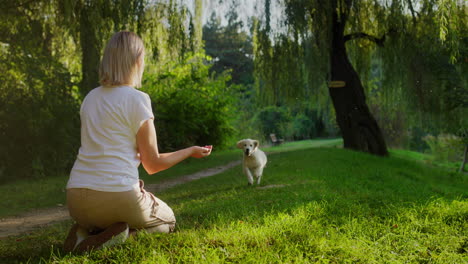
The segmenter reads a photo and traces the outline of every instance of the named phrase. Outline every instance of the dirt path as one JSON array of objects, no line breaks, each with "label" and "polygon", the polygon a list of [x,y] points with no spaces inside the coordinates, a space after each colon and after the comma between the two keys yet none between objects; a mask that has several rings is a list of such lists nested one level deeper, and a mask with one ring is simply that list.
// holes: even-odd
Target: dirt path
[{"label": "dirt path", "polygon": [[[0,239],[6,238],[10,236],[18,235],[38,229],[54,223],[70,219],[67,208],[63,206],[62,207],[58,207],[36,210],[14,217],[0,219]],[[144,187],[148,190],[156,193],[173,187],[177,185],[185,183],[202,178],[209,177],[223,172],[235,166],[239,165],[242,161],[235,161],[224,165],[208,169],[192,174],[179,177],[175,179],[166,180],[156,184],[149,184]]]}]

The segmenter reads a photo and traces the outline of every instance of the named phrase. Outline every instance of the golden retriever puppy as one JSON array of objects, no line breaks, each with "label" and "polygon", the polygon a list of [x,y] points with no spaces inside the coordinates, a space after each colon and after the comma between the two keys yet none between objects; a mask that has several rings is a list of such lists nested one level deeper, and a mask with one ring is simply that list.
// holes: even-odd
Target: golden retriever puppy
[{"label": "golden retriever puppy", "polygon": [[263,151],[259,149],[259,141],[250,139],[244,139],[237,142],[236,147],[243,150],[243,172],[247,177],[249,185],[253,185],[254,181],[253,177],[255,177],[257,184],[260,184],[261,179],[263,172],[264,167],[266,166],[267,160],[267,156]]}]

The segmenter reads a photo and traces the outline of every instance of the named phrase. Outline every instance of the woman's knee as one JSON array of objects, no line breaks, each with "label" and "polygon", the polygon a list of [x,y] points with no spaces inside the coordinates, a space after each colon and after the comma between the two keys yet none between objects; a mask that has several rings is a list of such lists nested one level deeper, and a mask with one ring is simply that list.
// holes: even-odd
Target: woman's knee
[{"label": "woman's knee", "polygon": [[139,231],[143,231],[143,230],[149,233],[169,233],[173,232],[175,228],[175,224],[161,224],[161,225],[149,227],[142,229]]}]

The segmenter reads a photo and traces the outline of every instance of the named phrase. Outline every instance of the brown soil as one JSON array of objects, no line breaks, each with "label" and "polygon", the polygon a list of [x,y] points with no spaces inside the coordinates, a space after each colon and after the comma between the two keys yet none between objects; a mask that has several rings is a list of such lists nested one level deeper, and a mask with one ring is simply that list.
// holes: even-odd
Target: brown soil
[{"label": "brown soil", "polygon": [[[0,219],[0,239],[6,238],[10,236],[18,235],[35,230],[54,223],[70,219],[67,208],[63,206],[51,208],[34,210],[18,216]],[[208,169],[192,174],[179,177],[175,179],[166,180],[156,184],[149,184],[145,186],[146,190],[156,193],[173,187],[177,185],[218,174],[240,164],[242,161],[235,161],[222,166]]]}]

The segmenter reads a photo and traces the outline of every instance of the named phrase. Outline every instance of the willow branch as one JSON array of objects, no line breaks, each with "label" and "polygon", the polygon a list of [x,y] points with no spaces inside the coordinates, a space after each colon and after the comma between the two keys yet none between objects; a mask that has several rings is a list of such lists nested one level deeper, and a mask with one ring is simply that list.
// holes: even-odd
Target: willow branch
[{"label": "willow branch", "polygon": [[361,32],[357,32],[359,33],[355,33],[349,34],[344,36],[344,40],[345,42],[350,40],[362,38],[367,39],[375,43],[380,46],[383,46],[386,36],[385,34],[380,38]]},{"label": "willow branch", "polygon": [[417,23],[416,16],[415,14],[417,13],[415,11],[411,0],[407,0],[409,8],[411,12],[414,25]]},{"label": "willow branch", "polygon": [[[3,8],[2,6],[3,11],[6,11],[6,13],[11,12],[12,12],[13,9],[16,10],[19,8],[25,8],[31,4],[32,3],[36,1],[34,0],[30,0],[22,2],[19,3],[17,2],[13,4],[11,2],[7,1],[3,1],[2,2]],[[6,4],[6,2],[7,2],[9,3],[7,4]]]}]

